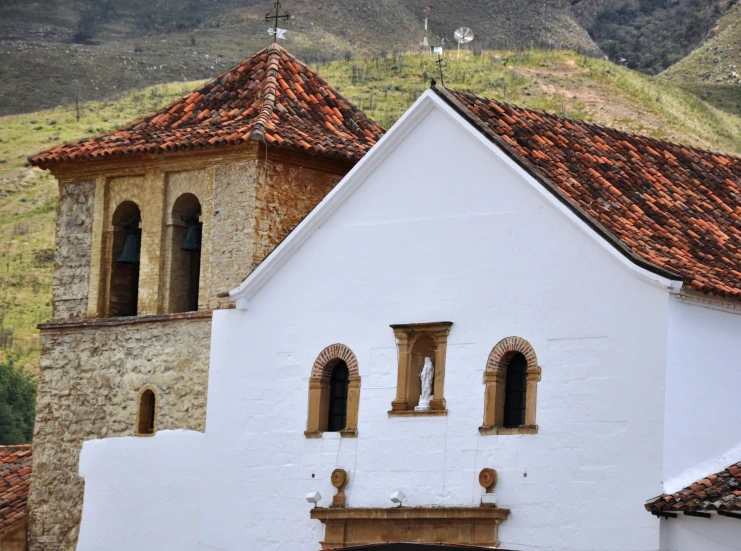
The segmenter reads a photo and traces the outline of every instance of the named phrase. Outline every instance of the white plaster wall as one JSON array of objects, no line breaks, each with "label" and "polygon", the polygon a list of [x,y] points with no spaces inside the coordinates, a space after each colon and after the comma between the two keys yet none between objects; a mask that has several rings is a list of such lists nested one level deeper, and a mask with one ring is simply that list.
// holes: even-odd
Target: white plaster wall
[{"label": "white plaster wall", "polygon": [[661,520],[661,551],[722,551],[741,550],[741,521],[713,514],[711,519],[681,516],[675,519]]},{"label": "white plaster wall", "polygon": [[[636,277],[573,224],[510,169],[440,111],[433,111],[346,203],[250,301],[248,310],[216,311],[213,322],[207,425],[201,471],[167,451],[171,478],[203,477],[203,491],[188,498],[199,505],[199,550],[316,551],[324,526],[310,519],[305,493],[319,489],[324,507],[331,502],[330,474],[336,466],[349,470],[348,505],[390,507],[389,494],[402,489],[411,505],[477,506],[483,492],[476,480],[481,467],[498,469],[497,504],[513,511],[499,530],[503,548],[518,550],[655,551],[659,546],[659,522],[642,508],[646,499],[661,492],[664,382],[667,345],[668,293]],[[482,376],[488,355],[498,341],[515,334],[531,341],[543,370],[538,399],[539,434],[532,436],[480,436],[484,390]],[[387,417],[396,387],[396,347],[389,323],[454,321],[449,340],[445,389],[448,417],[399,419]],[[308,381],[313,362],[324,346],[343,342],[356,353],[362,378],[358,439],[305,439]],[[155,515],[161,487],[141,507]],[[150,534],[164,530],[155,517],[143,525]],[[86,479],[87,497],[99,494],[100,483]],[[99,532],[86,510],[82,529]],[[137,549],[176,549],[171,546],[148,547],[137,540]],[[130,537],[120,527],[116,537]]]},{"label": "white plaster wall", "polygon": [[[667,294],[634,277],[440,112],[434,112],[250,302],[249,311],[217,312],[214,323],[207,434],[220,442],[209,450],[229,449],[236,466],[209,485],[210,500],[227,495],[234,504],[234,526],[240,511],[261,511],[239,530],[205,529],[204,540],[220,549],[235,549],[246,537],[266,550],[282,549],[289,534],[297,550],[314,550],[323,530],[319,523],[309,521],[305,493],[317,489],[330,501],[329,475],[336,466],[351,471],[348,501],[351,506],[391,506],[388,497],[396,489],[404,490],[411,505],[478,505],[482,491],[475,478],[483,466],[499,469],[498,504],[513,511],[499,532],[505,549],[653,550],[659,546],[658,523],[642,507],[645,499],[660,492]],[[519,335],[532,342],[544,371],[539,389],[538,436],[480,436],[477,430],[483,419],[483,369],[491,349],[502,337]],[[445,392],[450,413],[446,418],[388,419],[387,412],[396,393],[396,349],[389,323],[454,321],[449,341]],[[348,345],[358,357],[362,379],[358,440],[303,440],[306,419],[308,378],[315,357],[325,346],[337,342]]]},{"label": "white plaster wall", "polygon": [[669,483],[668,491],[674,492],[707,475],[721,470],[741,459],[738,455],[714,466],[712,471],[696,472],[694,467],[741,444],[741,401],[737,392],[741,385],[741,314],[717,310],[672,298],[669,310],[669,349],[667,374],[664,467],[664,480]]},{"label": "white plaster wall", "polygon": [[197,549],[200,509],[203,504],[200,499],[204,477],[201,448],[204,434],[187,431],[160,431],[154,438],[117,438],[84,442],[79,471],[86,483],[83,510],[83,518],[77,547],[77,551],[131,551],[136,550],[189,551]]}]

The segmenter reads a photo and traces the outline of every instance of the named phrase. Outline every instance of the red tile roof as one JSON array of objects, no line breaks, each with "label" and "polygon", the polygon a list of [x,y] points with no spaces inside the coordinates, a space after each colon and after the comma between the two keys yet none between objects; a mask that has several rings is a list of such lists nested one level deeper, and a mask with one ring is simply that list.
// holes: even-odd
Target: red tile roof
[{"label": "red tile roof", "polygon": [[7,529],[24,520],[26,516],[26,504],[30,486],[32,453],[30,444],[19,446],[0,446],[0,535]]},{"label": "red tile roof", "polygon": [[694,290],[740,299],[741,293],[741,159],[624,132],[507,104],[469,94],[436,87],[437,93],[546,187],[559,199],[636,263],[650,270],[684,282]]},{"label": "red tile roof", "polygon": [[137,122],[100,136],[58,146],[28,158],[32,165],[46,168],[55,163],[70,161],[91,160],[123,155],[154,154],[229,145],[238,145],[257,139],[269,144],[314,154],[356,162],[379,140],[385,130],[353,105],[321,77],[281,47],[274,44],[167,107]]},{"label": "red tile roof", "polygon": [[645,506],[647,510],[653,513],[684,511],[741,511],[741,461],[723,471],[707,477],[674,494],[665,494],[649,501]]}]

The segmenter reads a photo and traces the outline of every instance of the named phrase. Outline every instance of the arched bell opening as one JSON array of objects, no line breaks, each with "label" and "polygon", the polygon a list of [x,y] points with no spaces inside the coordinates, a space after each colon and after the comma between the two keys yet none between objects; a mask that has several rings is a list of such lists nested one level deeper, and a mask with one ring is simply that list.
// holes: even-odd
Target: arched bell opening
[{"label": "arched bell opening", "polygon": [[139,207],[133,201],[125,201],[118,206],[112,217],[112,245],[108,316],[136,316],[137,314],[142,233],[141,228],[141,215]]},{"label": "arched bell opening", "polygon": [[202,238],[201,205],[197,197],[190,193],[185,193],[178,198],[173,206],[170,236],[170,249],[171,253],[169,294],[170,298],[168,309],[170,313],[197,311],[199,306],[200,271]]}]

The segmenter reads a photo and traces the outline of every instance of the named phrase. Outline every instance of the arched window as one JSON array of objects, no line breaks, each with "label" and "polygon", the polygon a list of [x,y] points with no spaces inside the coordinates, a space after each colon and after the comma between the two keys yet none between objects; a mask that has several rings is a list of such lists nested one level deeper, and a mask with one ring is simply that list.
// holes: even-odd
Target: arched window
[{"label": "arched window", "polygon": [[336,344],[324,349],[317,358],[312,369],[312,374],[309,380],[308,415],[305,436],[309,438],[320,438],[324,432],[340,432],[342,437],[356,437],[357,433],[360,381],[357,358],[346,345]]},{"label": "arched window", "polygon": [[503,427],[508,428],[513,428],[525,425],[526,402],[527,392],[527,362],[524,356],[520,353],[516,353],[508,363],[506,377]]},{"label": "arched window", "polygon": [[137,316],[141,242],[142,238],[141,225],[141,216],[139,208],[136,204],[130,201],[125,201],[118,206],[112,217],[112,236],[110,278],[109,297],[107,315],[111,317],[118,316]]},{"label": "arched window", "polygon": [[172,217],[172,222],[169,227],[170,253],[169,303],[168,312],[173,313],[198,311],[200,276],[201,250],[202,235],[201,206],[195,194],[185,193],[178,198],[173,206]]},{"label": "arched window", "polygon": [[536,422],[537,386],[541,378],[541,369],[538,365],[535,353],[531,345],[520,337],[508,337],[497,344],[490,354],[484,375],[485,390],[484,425],[479,429],[481,434],[536,434],[538,430]]},{"label": "arched window", "polygon": [[327,428],[327,432],[340,432],[346,428],[348,394],[349,386],[349,371],[345,362],[340,360],[333,368],[330,380],[329,404]]},{"label": "arched window", "polygon": [[143,436],[154,435],[156,424],[157,400],[156,395],[152,389],[146,389],[141,392],[139,399],[139,404],[137,424],[137,435]]}]

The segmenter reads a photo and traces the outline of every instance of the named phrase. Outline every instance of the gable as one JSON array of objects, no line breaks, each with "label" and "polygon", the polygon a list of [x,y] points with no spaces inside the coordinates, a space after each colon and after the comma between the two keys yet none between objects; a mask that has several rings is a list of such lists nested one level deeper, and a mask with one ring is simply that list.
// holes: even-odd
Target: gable
[{"label": "gable", "polygon": [[[258,268],[230,296],[238,302],[238,307],[246,307],[246,303],[318,229],[338,224],[359,227],[368,224],[389,224],[412,216],[421,220],[437,216],[451,220],[462,217],[474,220],[477,215],[518,211],[523,196],[501,197],[504,187],[498,184],[504,180],[517,181],[520,192],[535,200],[541,209],[548,205],[585,233],[587,237],[624,266],[643,278],[666,288],[679,288],[680,284],[637,265],[618,247],[577,216],[569,205],[560,201],[541,184],[519,166],[499,148],[490,142],[432,92],[428,90],[380,142]],[[351,199],[361,206],[352,210],[344,207]],[[444,203],[438,201],[440,192],[446,194]],[[367,188],[366,181],[374,181],[373,190]],[[437,191],[430,186],[432,182],[441,186]],[[435,216],[428,208],[438,208]]]}]

